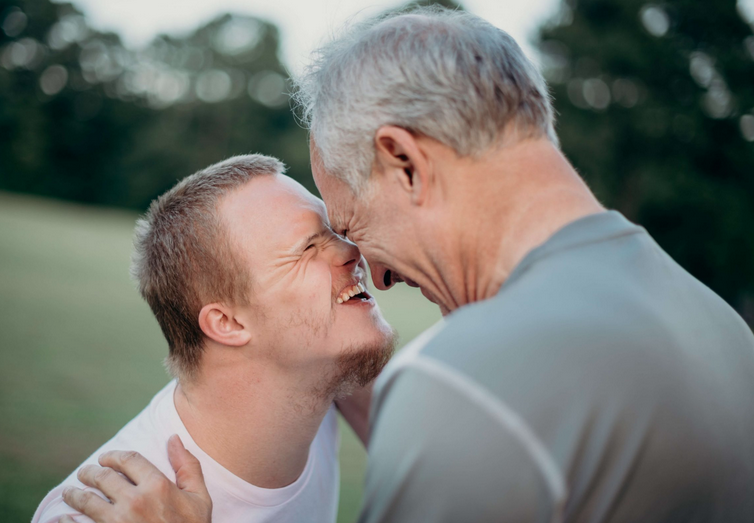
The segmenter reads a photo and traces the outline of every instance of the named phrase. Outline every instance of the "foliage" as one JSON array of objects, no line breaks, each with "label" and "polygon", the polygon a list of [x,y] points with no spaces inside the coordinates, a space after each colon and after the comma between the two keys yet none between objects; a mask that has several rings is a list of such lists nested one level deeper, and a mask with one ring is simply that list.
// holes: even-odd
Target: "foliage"
[{"label": "foliage", "polygon": [[[678,262],[724,297],[754,325],[754,113],[754,33],[732,0],[713,2],[681,0],[647,3],[643,0],[564,0],[559,16],[539,31],[539,46],[559,116],[558,131],[564,151],[605,204],[644,226]],[[276,27],[258,18],[224,15],[183,38],[160,36],[139,52],[123,47],[117,35],[94,32],[74,6],[43,0],[0,0],[0,188],[80,201],[140,209],[183,176],[232,154],[262,152],[280,157],[290,166],[289,173],[316,192],[309,174],[306,133],[296,125],[284,94],[289,87],[287,72],[278,57],[279,39]],[[454,0],[441,0],[446,7],[461,8]],[[433,0],[416,0],[408,5],[429,5]]]},{"label": "foliage", "polygon": [[307,134],[295,124],[287,103],[288,76],[278,57],[279,38],[276,26],[255,18],[225,15],[207,24],[185,38],[161,36],[140,52],[125,49],[117,35],[99,33],[88,27],[83,16],[70,4],[55,4],[47,0],[0,0],[0,135],[0,188],[80,201],[141,209],[178,179],[230,155],[260,152],[280,157],[290,166],[289,173],[309,186]]},{"label": "foliage", "polygon": [[706,2],[675,0],[650,5],[643,0],[572,0],[564,2],[557,18],[539,31],[539,46],[559,117],[558,131],[564,151],[605,204],[621,211],[630,219],[644,225],[670,255],[728,301],[754,325],[754,115],[754,35],[733,0]]}]

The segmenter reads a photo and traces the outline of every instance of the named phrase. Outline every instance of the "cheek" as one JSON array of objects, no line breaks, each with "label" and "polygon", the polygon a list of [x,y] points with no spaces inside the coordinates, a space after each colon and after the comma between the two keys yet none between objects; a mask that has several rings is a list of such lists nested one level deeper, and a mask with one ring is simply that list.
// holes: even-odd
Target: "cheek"
[{"label": "cheek", "polygon": [[358,307],[337,309],[336,318],[331,333],[329,350],[340,352],[345,347],[363,347],[381,344],[392,336],[392,330],[382,316],[378,306],[369,309]]},{"label": "cheek", "polygon": [[300,357],[301,347],[307,347],[307,351],[318,344],[316,340],[327,337],[332,320],[331,279],[329,269],[326,264],[310,263],[306,270],[287,281],[283,290],[268,297],[268,312],[263,319],[265,335],[278,347],[287,347],[292,350],[286,357],[295,359]]},{"label": "cheek", "polygon": [[329,312],[332,306],[332,279],[329,264],[322,262],[312,261],[305,269],[293,285],[291,290],[293,301],[292,306],[294,311],[314,316],[321,315]]},{"label": "cheek", "polygon": [[267,294],[264,299],[264,306],[267,311],[280,319],[277,323],[296,325],[320,320],[330,312],[332,288],[331,277],[328,264],[314,260],[300,267],[278,283],[274,291]]},{"label": "cheek", "polygon": [[[398,255],[401,251],[397,243],[398,238],[393,237],[380,234],[375,234],[367,237],[359,243],[359,247],[363,256],[365,257],[368,263],[375,263],[383,265],[387,264],[391,265],[395,260],[397,250]],[[378,231],[373,232],[378,233]]]}]

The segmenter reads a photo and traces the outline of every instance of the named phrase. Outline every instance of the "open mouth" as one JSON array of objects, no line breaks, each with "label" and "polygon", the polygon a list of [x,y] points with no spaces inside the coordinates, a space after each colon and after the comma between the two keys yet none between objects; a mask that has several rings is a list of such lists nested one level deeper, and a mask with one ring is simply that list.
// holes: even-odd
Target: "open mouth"
[{"label": "open mouth", "polygon": [[356,302],[372,300],[372,296],[368,292],[364,284],[360,282],[359,283],[346,287],[341,293],[336,300],[337,304],[342,304],[350,302],[356,303]]}]

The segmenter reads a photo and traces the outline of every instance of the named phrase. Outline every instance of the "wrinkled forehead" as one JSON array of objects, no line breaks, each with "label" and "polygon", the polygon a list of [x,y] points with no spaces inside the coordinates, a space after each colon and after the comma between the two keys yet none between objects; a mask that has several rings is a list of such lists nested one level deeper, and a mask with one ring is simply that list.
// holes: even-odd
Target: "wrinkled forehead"
[{"label": "wrinkled forehead", "polygon": [[354,215],[356,208],[356,197],[347,184],[341,180],[332,176],[326,174],[320,177],[321,181],[317,185],[326,206],[330,223],[333,229],[337,232],[347,228]]},{"label": "wrinkled forehead", "polygon": [[319,156],[314,140],[312,139],[310,144],[312,171],[315,182],[326,206],[330,222],[333,229],[338,232],[346,227],[352,216],[356,202],[356,196],[346,182],[334,176],[327,173]]}]

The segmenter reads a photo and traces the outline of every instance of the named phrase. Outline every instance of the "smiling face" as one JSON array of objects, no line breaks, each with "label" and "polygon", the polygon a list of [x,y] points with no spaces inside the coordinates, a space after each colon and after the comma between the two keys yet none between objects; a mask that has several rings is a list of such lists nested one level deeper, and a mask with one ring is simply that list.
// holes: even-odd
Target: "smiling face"
[{"label": "smiling face", "polygon": [[439,306],[444,316],[451,310],[441,298],[442,292],[438,282],[442,281],[437,269],[438,265],[446,265],[441,239],[432,235],[443,227],[421,227],[424,221],[438,221],[434,216],[419,217],[415,208],[405,201],[405,193],[398,197],[395,187],[389,187],[391,180],[383,176],[372,176],[363,194],[358,195],[343,181],[327,173],[319,157],[316,147],[312,142],[310,146],[313,177],[326,204],[333,230],[356,243],[369,264],[374,285],[381,290],[386,290],[399,281],[414,287],[419,287],[425,298]]},{"label": "smiling face", "polygon": [[[283,174],[257,177],[222,200],[220,212],[233,248],[239,253],[249,269],[251,284],[249,305],[240,309],[239,316],[251,326],[254,357],[263,359],[280,369],[330,373],[333,363],[379,367],[383,365],[362,356],[369,354],[386,361],[385,351],[392,349],[393,334],[367,288],[365,263],[356,245],[335,234],[330,227],[325,205],[298,183]],[[340,372],[358,373],[365,369],[340,369]]]}]

